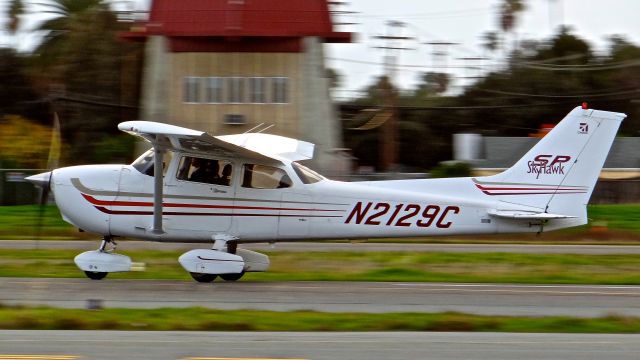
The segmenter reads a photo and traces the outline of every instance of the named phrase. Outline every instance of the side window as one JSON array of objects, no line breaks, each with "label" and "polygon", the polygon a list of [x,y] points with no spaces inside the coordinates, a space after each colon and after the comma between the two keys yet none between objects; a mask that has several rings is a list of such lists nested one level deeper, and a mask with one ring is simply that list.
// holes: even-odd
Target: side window
[{"label": "side window", "polygon": [[284,170],[275,167],[255,164],[245,164],[243,170],[242,187],[248,188],[265,189],[270,189],[287,188],[291,186],[292,182],[290,178]]},{"label": "side window", "polygon": [[226,161],[222,160],[209,159],[196,157],[184,156],[180,162],[176,179],[181,180],[226,186],[230,186],[232,178],[233,168],[232,164]]}]

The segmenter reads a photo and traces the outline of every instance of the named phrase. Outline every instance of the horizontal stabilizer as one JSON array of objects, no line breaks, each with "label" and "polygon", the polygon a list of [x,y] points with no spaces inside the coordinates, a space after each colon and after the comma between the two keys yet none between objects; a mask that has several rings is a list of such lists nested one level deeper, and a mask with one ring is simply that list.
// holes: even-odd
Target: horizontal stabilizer
[{"label": "horizontal stabilizer", "polygon": [[576,218],[576,216],[563,215],[557,214],[553,214],[541,212],[537,212],[517,210],[489,210],[488,214],[492,216],[503,218],[515,219],[528,220],[540,220],[563,219]]}]

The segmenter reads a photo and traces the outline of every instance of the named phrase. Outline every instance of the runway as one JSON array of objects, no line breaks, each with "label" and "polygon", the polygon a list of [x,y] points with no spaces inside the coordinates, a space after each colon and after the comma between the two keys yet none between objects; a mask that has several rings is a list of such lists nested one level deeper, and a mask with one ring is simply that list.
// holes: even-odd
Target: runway
[{"label": "runway", "polygon": [[[177,332],[64,331],[0,331],[0,359],[26,359],[25,355],[50,355],[49,359],[74,359],[101,360],[124,359],[157,360],[161,359],[276,360],[292,359],[323,360],[387,360],[391,359],[414,360],[432,359],[451,360],[467,359],[518,360],[549,360],[553,359],[574,360],[637,360],[640,353],[640,335],[602,334],[528,334],[492,333],[363,332],[359,333],[323,332],[290,333],[285,332]],[[8,354],[22,354],[22,357],[7,357]],[[30,359],[46,359],[43,357],[30,357]]]},{"label": "runway", "polygon": [[[290,243],[262,244],[242,244],[241,247],[257,251],[322,252],[342,251],[365,252],[387,252],[391,251],[404,252],[442,252],[465,253],[488,253],[492,252],[507,253],[548,254],[574,254],[597,255],[640,254],[640,245],[573,245],[561,244],[557,245],[549,244],[476,244],[400,243],[378,243],[360,242],[346,243],[324,242],[288,242]],[[64,249],[93,250],[98,247],[99,241],[81,241],[77,240],[59,241],[44,240],[40,241],[32,240],[0,240],[0,249]],[[120,251],[133,250],[186,250],[196,248],[207,248],[207,244],[189,244],[163,243],[136,241],[120,241],[119,246]]]},{"label": "runway", "polygon": [[330,312],[435,312],[452,311],[485,315],[550,316],[561,315],[580,317],[594,317],[616,314],[631,316],[640,316],[640,286],[598,286],[477,284],[370,282],[257,282],[243,281],[236,283],[215,282],[211,285],[187,281],[130,280],[112,280],[94,281],[87,279],[0,278],[0,304],[43,305],[66,308],[85,308],[90,299],[101,300],[104,307],[145,308],[198,306],[221,309],[254,309],[278,311],[311,310]]}]

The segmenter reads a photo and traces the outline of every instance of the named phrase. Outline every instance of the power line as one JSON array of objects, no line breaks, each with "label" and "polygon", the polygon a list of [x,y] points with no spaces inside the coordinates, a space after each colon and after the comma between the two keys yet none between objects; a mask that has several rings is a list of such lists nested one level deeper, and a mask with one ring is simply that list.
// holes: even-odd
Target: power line
[{"label": "power line", "polygon": [[585,94],[563,95],[534,94],[528,93],[524,93],[504,91],[487,89],[478,88],[473,90],[496,94],[501,94],[505,95],[526,97],[539,98],[587,98],[604,97],[624,95],[628,95],[638,93],[640,93],[640,89],[636,89],[625,91],[611,92],[605,93]]},{"label": "power line", "polygon": [[565,65],[541,65],[537,63],[525,62],[516,62],[516,66],[520,66],[525,68],[550,71],[570,71],[574,72],[589,71],[597,71],[619,69],[640,66],[640,58],[626,61],[606,64],[587,64]]},{"label": "power line", "polygon": [[[565,101],[546,102],[526,104],[493,105],[480,105],[458,106],[398,106],[397,109],[404,111],[412,111],[431,110],[435,111],[456,110],[483,110],[508,109],[542,107],[571,104],[578,105],[575,100],[563,100]],[[351,109],[372,108],[372,105],[341,104],[340,107],[346,109]],[[606,100],[610,102],[626,102],[637,99],[634,97],[627,97],[625,98],[618,98]]]},{"label": "power line", "polygon": [[393,14],[379,14],[363,15],[359,15],[359,17],[366,18],[388,18],[392,17],[413,18],[433,19],[440,18],[461,17],[475,15],[482,12],[493,11],[493,7],[484,7],[480,8],[476,8],[460,10],[441,11],[437,12],[417,13]]},{"label": "power line", "polygon": [[[396,67],[403,68],[431,69],[440,68],[450,68],[465,69],[469,66],[459,65],[427,65],[407,64],[401,65],[403,64],[397,64]],[[328,60],[341,61],[355,63],[370,65],[384,65],[384,62],[378,62],[372,61],[351,59],[331,57],[325,58]]]}]

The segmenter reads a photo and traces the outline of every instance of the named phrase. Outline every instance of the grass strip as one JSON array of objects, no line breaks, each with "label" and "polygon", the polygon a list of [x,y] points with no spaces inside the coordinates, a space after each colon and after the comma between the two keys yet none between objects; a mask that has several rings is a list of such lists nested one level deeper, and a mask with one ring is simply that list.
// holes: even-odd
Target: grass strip
[{"label": "grass strip", "polygon": [[[607,284],[611,285],[640,284],[640,255],[515,254],[509,253],[365,252],[276,252],[267,252],[270,257],[271,267],[267,273],[248,273],[241,281],[386,281],[413,282],[461,282],[484,283],[556,284]],[[0,277],[85,277],[72,261],[78,250],[4,250],[0,251]],[[182,251],[150,251],[146,250],[126,251],[123,246],[120,252],[131,257],[133,261],[146,263],[146,272],[112,273],[107,279],[160,279],[192,281],[189,275],[182,269],[177,260]]]},{"label": "grass strip", "polygon": [[41,307],[35,308],[12,307],[0,307],[0,329],[45,330],[167,330],[206,331],[467,331],[490,332],[583,333],[640,333],[640,318],[613,315],[597,318],[484,316],[458,313],[390,313],[380,314],[358,313],[328,313],[309,311],[277,312],[271,311],[231,311],[197,308],[126,309],[80,310]]},{"label": "grass strip", "polygon": [[[590,205],[588,209],[590,224],[585,226],[550,233],[540,237],[530,234],[471,237],[453,238],[442,238],[438,237],[402,239],[394,239],[390,241],[429,242],[463,242],[467,241],[484,243],[505,242],[527,243],[532,242],[537,243],[550,241],[556,243],[584,242],[595,243],[616,241],[622,243],[637,243],[640,239],[640,204],[615,204],[611,205]],[[41,207],[37,205],[21,205],[17,206],[0,206],[0,239],[33,239],[38,237],[42,239],[94,239],[98,236],[88,233],[81,233],[71,225],[63,221],[56,206],[52,205]]]}]

